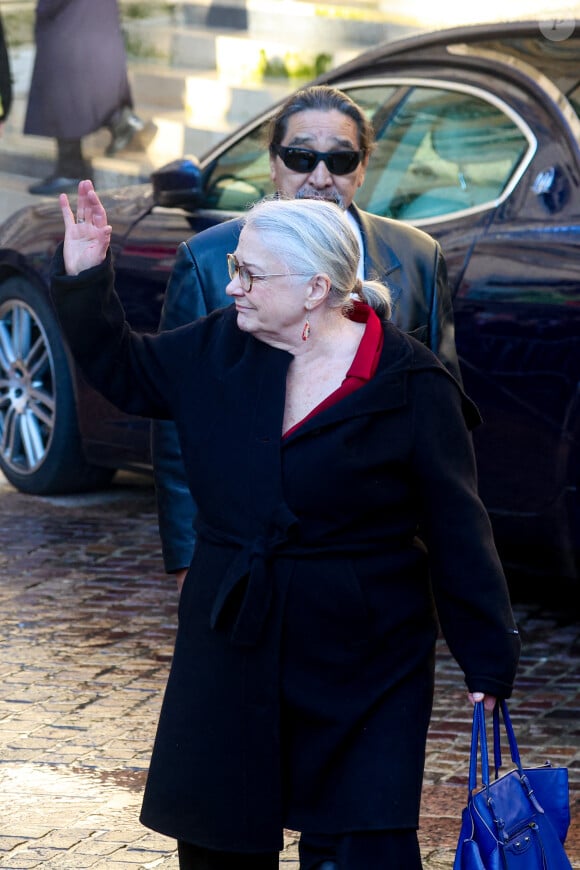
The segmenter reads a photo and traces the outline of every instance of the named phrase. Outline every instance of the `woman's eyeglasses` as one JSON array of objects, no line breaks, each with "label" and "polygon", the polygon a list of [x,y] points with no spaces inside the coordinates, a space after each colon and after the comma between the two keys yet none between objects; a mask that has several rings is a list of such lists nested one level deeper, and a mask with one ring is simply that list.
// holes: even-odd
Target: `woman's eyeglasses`
[{"label": "woman's eyeglasses", "polygon": [[231,281],[238,275],[240,285],[243,291],[247,293],[251,292],[254,280],[262,280],[275,277],[285,277],[301,275],[309,275],[312,273],[274,273],[263,275],[253,275],[247,267],[239,264],[235,255],[231,253],[227,253],[227,261],[228,273]]},{"label": "woman's eyeglasses", "polygon": [[291,146],[272,145],[272,149],[281,159],[286,167],[297,173],[311,173],[322,159],[331,174],[336,175],[345,175],[353,172],[362,160],[364,155],[362,150],[358,151],[348,150],[341,151],[323,152]]}]

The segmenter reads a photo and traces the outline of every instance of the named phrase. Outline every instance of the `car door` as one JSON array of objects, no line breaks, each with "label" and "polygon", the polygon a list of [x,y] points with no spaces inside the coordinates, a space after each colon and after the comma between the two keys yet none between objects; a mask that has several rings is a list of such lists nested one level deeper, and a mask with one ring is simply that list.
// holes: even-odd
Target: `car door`
[{"label": "car door", "polygon": [[436,97],[442,122],[431,129],[430,145],[449,170],[451,185],[438,180],[398,209],[398,216],[413,220],[440,240],[448,262],[454,299],[457,345],[467,390],[480,407],[486,423],[475,435],[482,495],[492,513],[545,514],[565,492],[568,452],[562,445],[573,411],[579,378],[578,313],[580,282],[578,191],[578,144],[563,128],[559,136],[554,129],[558,116],[539,104],[522,103],[530,120],[530,125],[508,105],[472,88],[453,94],[444,88]]},{"label": "car door", "polygon": [[547,524],[566,526],[570,473],[578,430],[578,385],[580,378],[580,228],[578,224],[578,144],[569,134],[554,135],[554,117],[543,107],[522,100],[517,106],[526,110],[530,123],[504,101],[475,86],[409,81],[407,92],[395,91],[381,108],[373,105],[372,88],[355,88],[349,92],[359,102],[366,100],[373,116],[383,118],[377,126],[378,148],[358,203],[369,210],[418,224],[439,240],[445,253],[454,300],[457,345],[466,390],[479,406],[485,422],[474,434],[482,497],[494,519],[495,531],[506,529],[509,538],[517,526],[504,520],[521,520],[529,548],[530,531],[537,527],[538,548],[559,536]]},{"label": "car door", "polygon": [[[493,212],[493,217],[472,252],[455,299],[456,331],[466,385],[478,402],[486,424],[476,434],[482,495],[493,513],[511,512],[526,516],[546,514],[564,498],[569,481],[569,470],[578,410],[578,385],[580,381],[580,216],[578,212],[578,156],[567,152],[562,137],[559,142],[560,155],[539,147],[509,204]],[[543,177],[557,167],[558,184],[569,192],[546,202],[542,192]]]}]

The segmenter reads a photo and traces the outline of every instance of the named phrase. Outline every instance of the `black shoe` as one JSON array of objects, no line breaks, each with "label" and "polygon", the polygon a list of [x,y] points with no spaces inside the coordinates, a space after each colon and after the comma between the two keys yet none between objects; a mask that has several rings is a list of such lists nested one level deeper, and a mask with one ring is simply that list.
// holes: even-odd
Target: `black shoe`
[{"label": "black shoe", "polygon": [[78,185],[82,179],[78,178],[72,178],[61,176],[55,176],[53,175],[35,184],[29,186],[28,190],[31,194],[35,194],[49,196],[61,193],[77,193]]},{"label": "black shoe", "polygon": [[118,117],[110,126],[112,138],[110,143],[105,152],[106,156],[111,156],[127,148],[134,138],[144,131],[146,126],[145,122],[132,112],[129,108],[125,108],[120,112]]}]

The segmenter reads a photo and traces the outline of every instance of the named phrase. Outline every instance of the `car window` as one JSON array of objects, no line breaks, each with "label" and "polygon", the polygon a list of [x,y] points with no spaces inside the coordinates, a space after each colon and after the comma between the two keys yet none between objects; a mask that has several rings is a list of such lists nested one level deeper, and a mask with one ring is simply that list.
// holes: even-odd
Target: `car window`
[{"label": "car window", "polygon": [[515,122],[497,106],[471,92],[410,84],[393,94],[392,88],[376,88],[377,94],[383,91],[383,99],[371,102],[367,88],[345,88],[355,100],[374,107],[370,116],[376,131],[377,148],[370,160],[365,183],[356,196],[356,203],[370,212],[389,217],[411,220],[435,217],[491,203],[500,197],[529,146],[528,139]]},{"label": "car window", "polygon": [[[241,137],[231,146],[220,154],[206,169],[204,181],[205,199],[204,205],[209,208],[228,212],[244,211],[252,204],[264,196],[274,193],[274,187],[270,177],[270,168],[268,150],[268,133],[269,121],[266,120]],[[370,119],[378,117],[388,103],[388,97],[399,90],[398,85],[377,87],[373,86],[357,88],[357,100]]]},{"label": "car window", "polygon": [[209,208],[227,211],[244,211],[253,203],[265,196],[274,192],[274,188],[270,178],[269,156],[267,150],[267,121],[253,129],[220,155],[211,165],[206,175],[204,185],[206,193],[205,203]]},{"label": "car window", "polygon": [[[435,217],[492,202],[500,197],[529,146],[526,137],[514,121],[498,107],[470,92],[426,86],[385,83],[343,88],[363,109],[375,128],[376,148],[369,163],[365,184],[357,194],[356,201],[360,207],[379,215],[410,220]],[[215,159],[206,171],[204,187],[206,192],[205,203],[208,208],[230,212],[242,212],[259,199],[275,191],[271,181],[267,143],[268,120],[248,132]]]}]

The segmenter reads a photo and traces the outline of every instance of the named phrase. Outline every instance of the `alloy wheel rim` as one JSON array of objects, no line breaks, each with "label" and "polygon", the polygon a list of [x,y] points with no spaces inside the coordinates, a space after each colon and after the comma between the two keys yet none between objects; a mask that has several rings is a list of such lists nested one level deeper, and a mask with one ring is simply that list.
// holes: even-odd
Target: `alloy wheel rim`
[{"label": "alloy wheel rim", "polygon": [[54,362],[47,336],[42,324],[31,307],[20,301],[11,300],[0,305],[0,453],[4,467],[20,474],[31,474],[44,462],[54,432],[56,407]]}]

